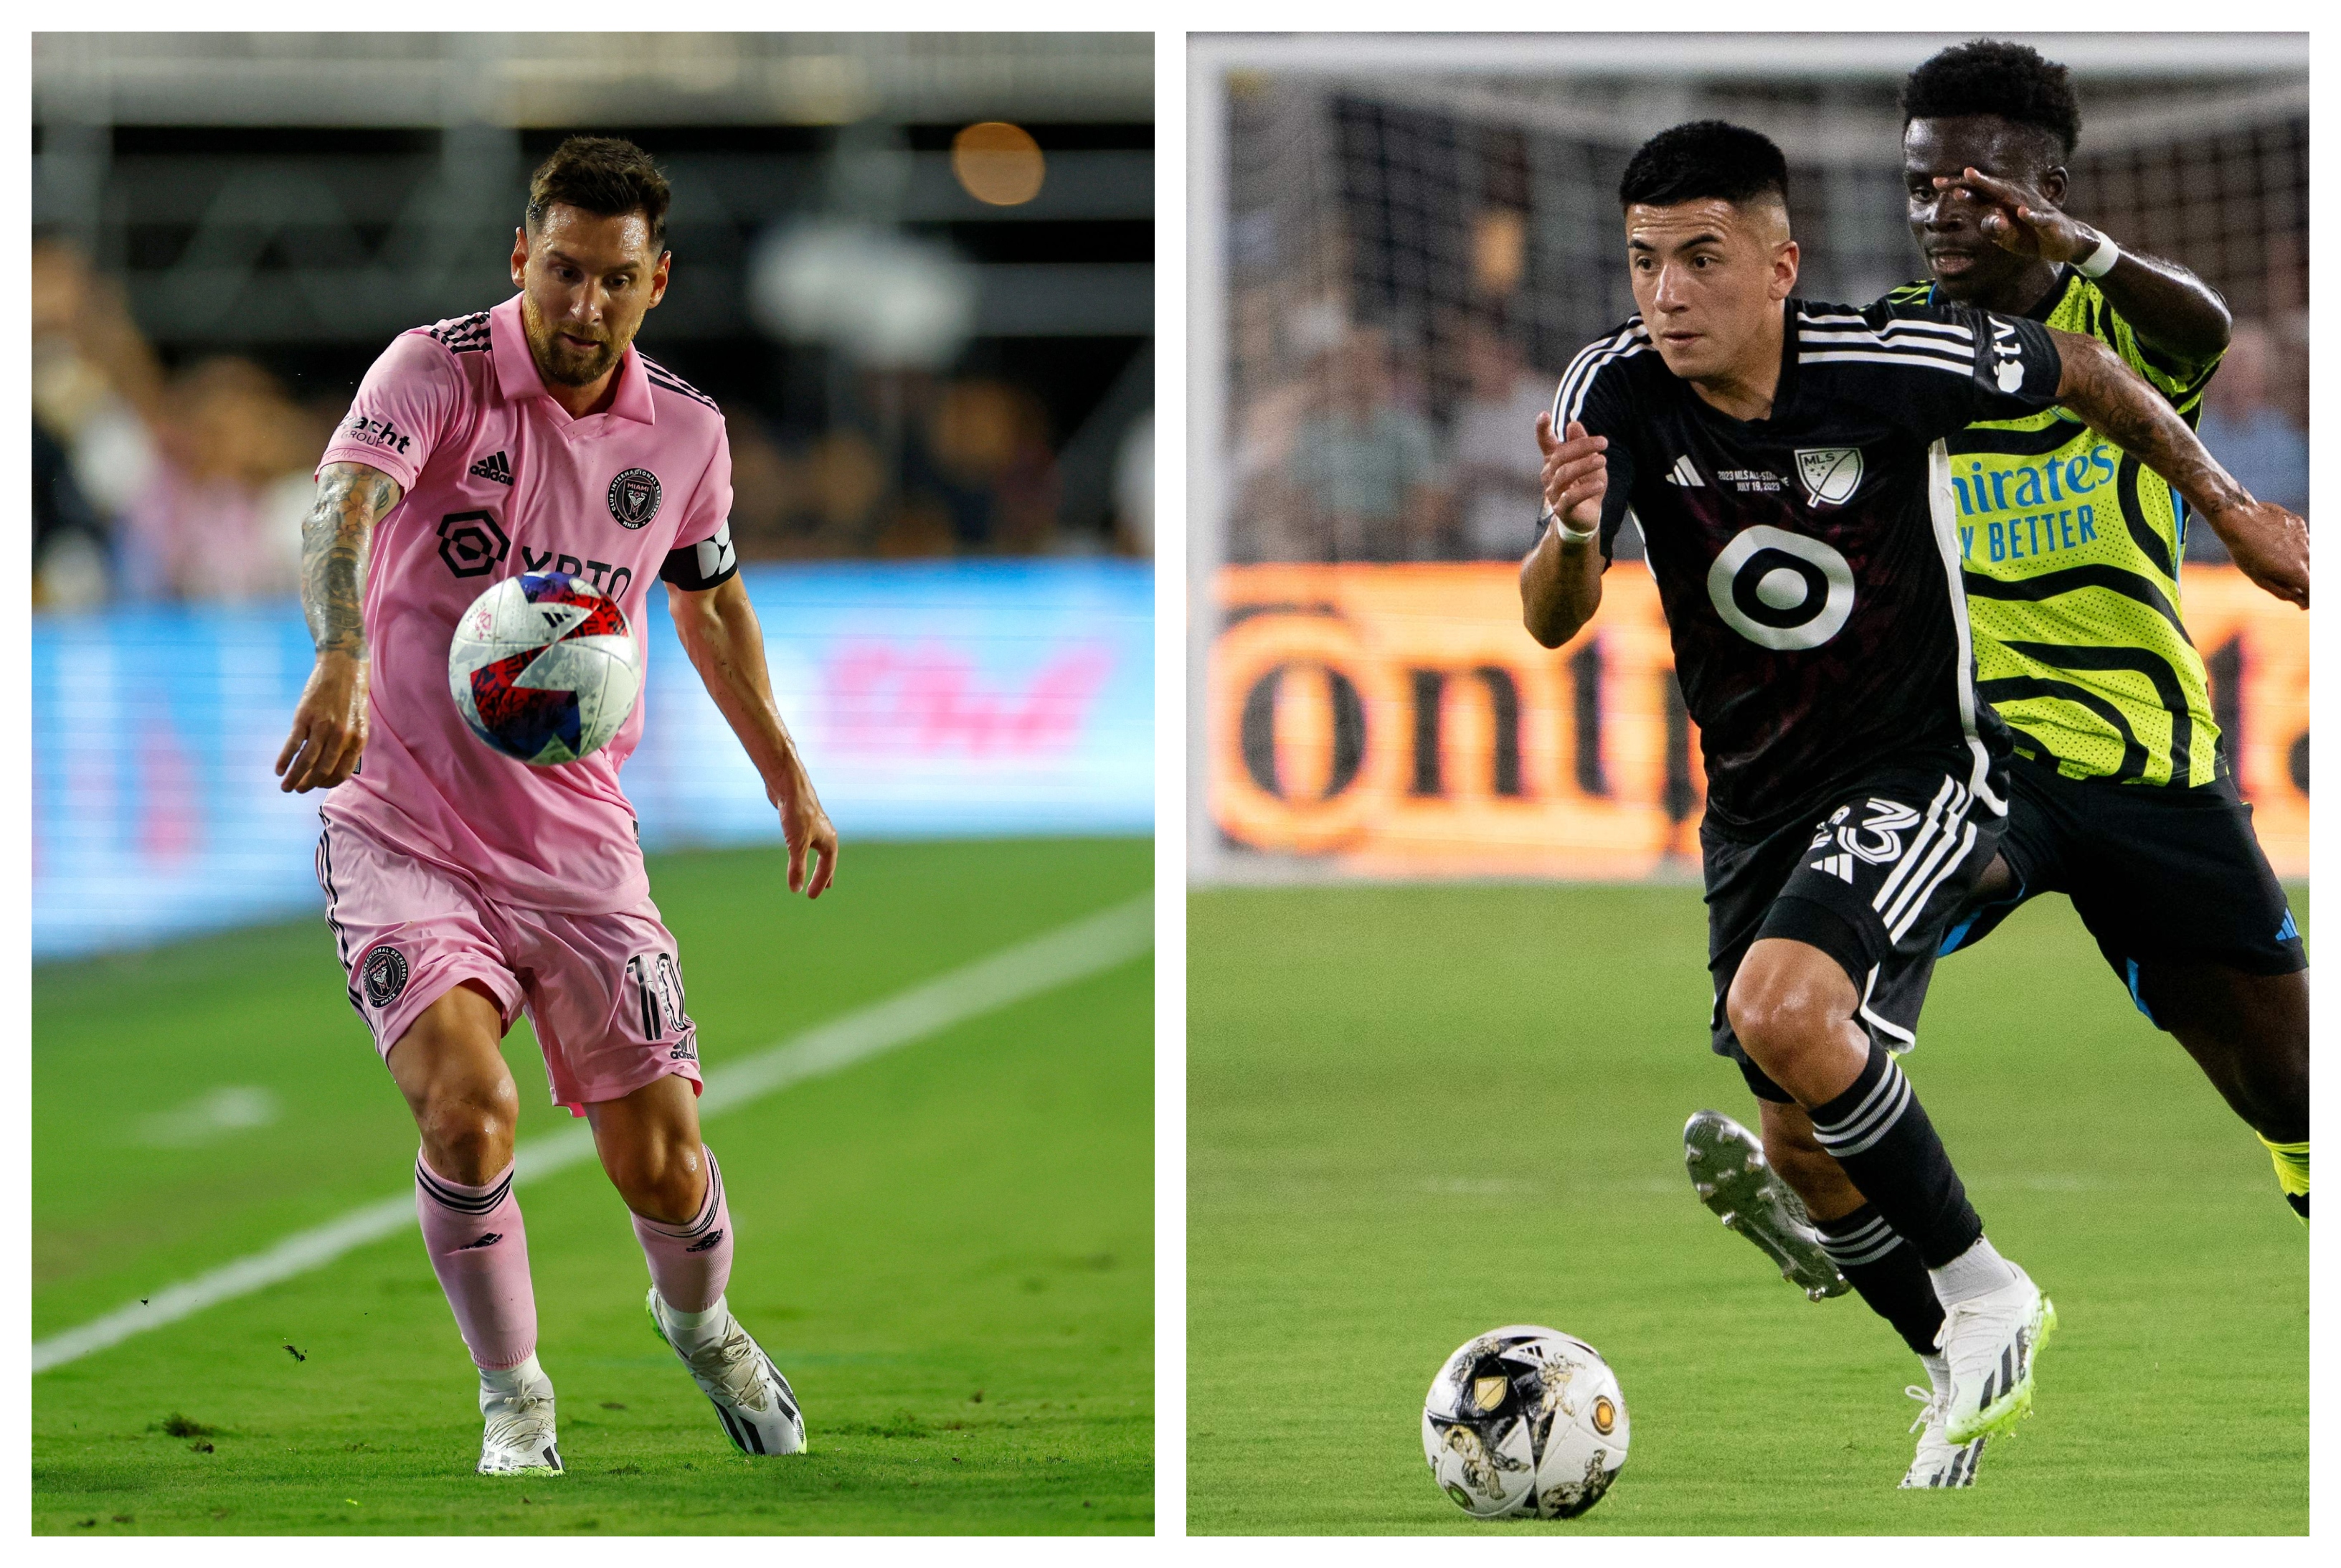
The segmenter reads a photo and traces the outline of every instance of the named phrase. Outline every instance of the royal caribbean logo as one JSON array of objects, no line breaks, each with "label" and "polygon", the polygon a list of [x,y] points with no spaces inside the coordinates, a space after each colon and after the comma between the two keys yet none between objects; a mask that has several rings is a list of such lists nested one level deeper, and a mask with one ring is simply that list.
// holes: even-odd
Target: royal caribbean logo
[{"label": "royal caribbean logo", "polygon": [[608,506],[614,519],[623,526],[631,530],[642,528],[652,520],[659,509],[662,496],[661,483],[653,474],[643,468],[629,468],[613,480],[608,491]]},{"label": "royal caribbean logo", "polygon": [[393,946],[383,944],[371,949],[362,961],[361,974],[364,990],[368,1002],[377,1009],[385,1007],[401,994],[409,978],[409,964],[401,952]]}]

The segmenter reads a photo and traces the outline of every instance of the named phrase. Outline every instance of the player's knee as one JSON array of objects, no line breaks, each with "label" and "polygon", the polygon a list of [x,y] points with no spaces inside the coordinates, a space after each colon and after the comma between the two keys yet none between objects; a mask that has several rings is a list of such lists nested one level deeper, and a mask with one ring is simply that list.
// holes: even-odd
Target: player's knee
[{"label": "player's knee", "polygon": [[429,1162],[445,1179],[474,1185],[493,1178],[511,1162],[517,1121],[517,1094],[509,1082],[501,1084],[467,1084],[433,1086],[417,1117]]},{"label": "player's knee", "polygon": [[1798,1075],[1796,1068],[1812,1054],[1831,1045],[1840,1021],[1825,991],[1778,967],[1750,965],[1736,976],[1727,998],[1727,1015],[1744,1051],[1777,1082]]},{"label": "player's knee", "polygon": [[662,1223],[678,1224],[692,1221],[702,1203],[707,1176],[705,1156],[695,1141],[688,1144],[666,1143],[628,1153],[607,1163],[608,1174],[633,1212]]}]

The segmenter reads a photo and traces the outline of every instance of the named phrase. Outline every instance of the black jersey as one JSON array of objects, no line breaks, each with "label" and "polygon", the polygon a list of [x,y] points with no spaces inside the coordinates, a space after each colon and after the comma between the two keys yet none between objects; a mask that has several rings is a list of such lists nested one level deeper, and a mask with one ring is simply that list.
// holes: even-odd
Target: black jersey
[{"label": "black jersey", "polygon": [[1789,300],[1781,367],[1770,416],[1742,422],[1712,407],[1667,368],[1639,316],[1576,356],[1555,397],[1555,429],[1575,420],[1609,441],[1600,543],[1606,558],[1629,511],[1640,528],[1666,614],[1686,707],[1700,729],[1711,816],[1728,827],[1759,833],[1820,804],[1860,774],[1888,760],[1943,752],[1971,758],[1970,792],[1997,813],[2005,807],[1990,781],[2010,745],[2005,726],[1976,699],[1951,476],[1942,439],[1978,420],[2012,419],[2054,404],[2062,364],[2041,325],[1953,305],[1882,301],[1865,308]]}]

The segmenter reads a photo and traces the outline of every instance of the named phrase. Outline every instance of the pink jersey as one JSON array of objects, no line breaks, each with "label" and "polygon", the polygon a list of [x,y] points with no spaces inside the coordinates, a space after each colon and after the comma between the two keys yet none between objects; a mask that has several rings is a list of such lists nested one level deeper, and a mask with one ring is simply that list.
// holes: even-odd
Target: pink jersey
[{"label": "pink jersey", "polygon": [[491,310],[400,335],[371,368],[320,464],[363,463],[394,477],[404,495],[375,529],[363,614],[372,654],[371,737],[358,774],[329,794],[322,814],[476,883],[500,901],[525,908],[587,914],[629,909],[648,896],[634,820],[618,774],[642,734],[642,702],[610,744],[577,763],[534,768],[495,751],[470,732],[450,694],[446,667],[454,623],[476,597],[502,576],[563,570],[615,597],[640,643],[648,589],[662,575],[688,588],[712,587],[735,572],[728,529],[731,466],[723,421],[713,402],[629,346],[617,371],[615,399],[607,412],[574,420],[545,392],[524,339],[519,295]]}]

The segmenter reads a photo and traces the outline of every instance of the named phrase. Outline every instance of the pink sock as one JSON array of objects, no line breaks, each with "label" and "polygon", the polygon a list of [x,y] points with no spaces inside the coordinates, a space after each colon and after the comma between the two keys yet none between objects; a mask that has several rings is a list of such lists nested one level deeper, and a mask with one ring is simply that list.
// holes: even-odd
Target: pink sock
[{"label": "pink sock", "polygon": [[691,1313],[706,1310],[722,1297],[731,1271],[734,1243],[720,1169],[712,1154],[702,1147],[707,1167],[707,1188],[699,1211],[688,1223],[671,1226],[633,1214],[633,1223],[658,1293],[668,1307]]},{"label": "pink sock", "polygon": [[417,1213],[428,1253],[475,1364],[483,1370],[506,1370],[525,1362],[535,1350],[537,1324],[522,1213],[511,1190],[513,1168],[510,1165],[486,1186],[468,1186],[442,1178],[418,1157],[415,1172]]}]

